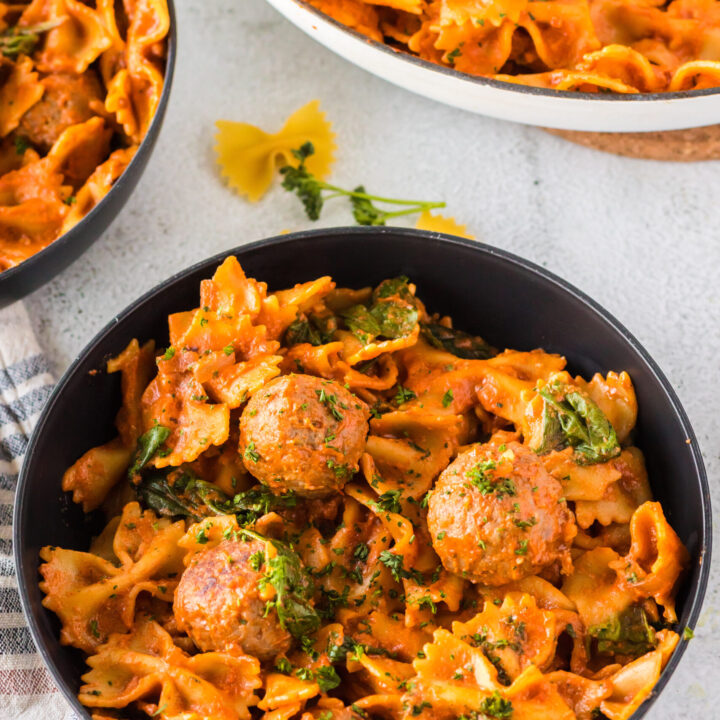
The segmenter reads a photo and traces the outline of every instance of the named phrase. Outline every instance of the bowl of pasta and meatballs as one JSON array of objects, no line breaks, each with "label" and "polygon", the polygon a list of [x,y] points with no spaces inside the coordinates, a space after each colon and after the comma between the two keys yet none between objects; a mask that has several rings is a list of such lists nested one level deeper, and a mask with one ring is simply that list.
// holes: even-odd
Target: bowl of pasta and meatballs
[{"label": "bowl of pasta and meatballs", "polygon": [[248,245],[193,266],[139,299],[96,337],[58,384],[33,435],[18,485],[14,537],[21,596],[34,639],[56,681],[80,718],[245,719],[265,717],[531,720],[538,718],[638,720],[657,699],[684,652],[701,609],[709,568],[711,529],[709,491],[696,438],[673,391],[652,359],[616,320],[564,281],[516,256],[464,239],[398,228],[340,228],[287,235]]},{"label": "bowl of pasta and meatballs", "polygon": [[313,39],[346,60],[394,85],[455,108],[508,121],[559,129],[595,132],[646,132],[694,128],[717,123],[720,116],[720,55],[713,39],[718,23],[715,3],[682,0],[650,5],[620,0],[430,0],[267,0],[280,14]]},{"label": "bowl of pasta and meatballs", "polygon": [[0,10],[0,188],[0,307],[33,291],[67,267],[99,237],[122,209],[145,169],[161,127],[172,83],[176,42],[174,6],[172,0],[143,0],[133,3],[34,2],[1,5]]}]

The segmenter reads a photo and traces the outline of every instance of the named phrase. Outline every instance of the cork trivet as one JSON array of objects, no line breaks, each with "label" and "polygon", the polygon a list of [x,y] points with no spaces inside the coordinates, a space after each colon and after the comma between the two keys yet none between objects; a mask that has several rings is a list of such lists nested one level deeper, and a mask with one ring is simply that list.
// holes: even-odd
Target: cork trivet
[{"label": "cork trivet", "polygon": [[706,127],[672,131],[642,133],[638,132],[626,133],[580,132],[542,128],[547,132],[581,145],[606,152],[629,157],[654,160],[688,162],[720,159],[720,124]]}]

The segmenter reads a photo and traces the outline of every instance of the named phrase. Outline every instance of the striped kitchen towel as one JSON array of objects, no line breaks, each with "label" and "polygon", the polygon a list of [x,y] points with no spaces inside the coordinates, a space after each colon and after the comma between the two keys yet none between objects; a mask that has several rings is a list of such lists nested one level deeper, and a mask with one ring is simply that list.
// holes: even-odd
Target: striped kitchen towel
[{"label": "striped kitchen towel", "polygon": [[30,434],[52,389],[53,381],[48,362],[40,350],[24,307],[19,302],[0,311],[0,719],[5,720],[72,720],[76,717],[56,688],[36,650],[25,622],[18,593],[12,549],[12,526],[13,504],[19,470],[27,447]]}]

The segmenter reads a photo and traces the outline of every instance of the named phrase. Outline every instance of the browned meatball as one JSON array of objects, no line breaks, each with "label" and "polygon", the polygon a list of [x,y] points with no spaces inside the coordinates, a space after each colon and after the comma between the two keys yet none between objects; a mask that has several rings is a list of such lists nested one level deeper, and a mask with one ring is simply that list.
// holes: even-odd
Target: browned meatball
[{"label": "browned meatball", "polygon": [[90,108],[90,101],[102,99],[102,88],[95,71],[89,70],[81,75],[62,73],[48,75],[41,82],[45,89],[42,98],[29,109],[22,118],[18,130],[18,135],[25,137],[40,150],[47,152],[64,130],[72,125],[87,121],[96,114]]},{"label": "browned meatball", "polygon": [[563,499],[562,485],[549,474],[533,452],[516,441],[505,444],[479,444],[458,456],[441,474],[429,499],[428,520],[433,546],[447,570],[481,584],[497,586],[537,573],[551,565],[559,564],[561,570],[567,572],[571,569],[570,544],[577,532],[573,516]]},{"label": "browned meatball", "polygon": [[366,442],[369,412],[367,405],[337,383],[308,375],[296,374],[280,377],[269,383],[252,397],[242,414],[240,422],[240,448],[248,471],[272,490],[280,493],[291,490],[304,497],[322,497],[340,490],[355,472]]},{"label": "browned meatball", "polygon": [[252,554],[265,549],[260,541],[245,542],[227,539],[215,547],[198,554],[182,575],[175,594],[173,610],[179,629],[186,631],[197,647],[203,651],[231,651],[236,648],[263,661],[270,660],[290,649],[291,635],[280,626],[275,613],[265,614],[266,602],[260,598],[258,583],[264,573],[252,569],[249,559]]}]

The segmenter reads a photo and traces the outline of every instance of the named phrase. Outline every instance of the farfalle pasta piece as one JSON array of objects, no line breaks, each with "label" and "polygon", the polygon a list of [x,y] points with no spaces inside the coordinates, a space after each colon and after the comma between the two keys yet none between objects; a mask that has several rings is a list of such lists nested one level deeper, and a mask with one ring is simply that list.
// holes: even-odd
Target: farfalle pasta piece
[{"label": "farfalle pasta piece", "polygon": [[575,714],[578,720],[593,720],[602,701],[610,697],[612,690],[612,683],[607,679],[593,680],[572,672],[558,670],[546,674],[546,678],[556,686],[562,698]]},{"label": "farfalle pasta piece", "polygon": [[320,688],[316,682],[309,682],[290,676],[278,673],[269,673],[265,680],[265,694],[263,698],[258,704],[258,708],[268,713],[280,710],[279,717],[291,717],[300,711],[306,702],[320,693]]},{"label": "farfalle pasta piece", "polygon": [[669,91],[679,91],[696,90],[720,86],[720,63],[716,60],[696,60],[694,61],[685,63],[676,70],[668,88]]},{"label": "farfalle pasta piece", "polygon": [[630,524],[631,544],[629,553],[623,558],[615,560],[610,566],[616,570],[621,586],[637,599],[651,597],[664,608],[664,617],[669,623],[677,620],[674,601],[674,592],[677,581],[688,562],[688,553],[678,536],[666,520],[660,502],[645,502],[633,514]]},{"label": "farfalle pasta piece", "polygon": [[159,625],[151,620],[141,620],[129,635],[114,634],[86,661],[91,669],[82,678],[85,684],[80,688],[79,699],[85,706],[93,708],[124,708],[137,700],[148,714],[165,718],[194,717],[218,720],[250,720],[249,708],[259,701],[254,691],[261,686],[259,661],[252,657],[211,652],[190,656],[174,644],[170,635]]},{"label": "farfalle pasta piece", "polygon": [[262,307],[256,319],[257,323],[265,326],[269,337],[275,340],[281,340],[283,334],[299,314],[307,312],[320,302],[335,288],[335,284],[329,276],[324,276],[315,280],[296,285],[292,288],[272,293],[262,300]]},{"label": "farfalle pasta piece", "polygon": [[540,609],[532,595],[511,592],[505,595],[501,605],[486,601],[483,611],[467,622],[452,622],[452,633],[470,644],[482,648],[491,659],[496,668],[502,668],[505,677],[515,680],[523,670],[531,665],[537,666],[540,670],[546,670],[554,659],[557,638],[556,617],[552,611]]},{"label": "farfalle pasta piece", "polygon": [[475,239],[475,237],[467,231],[466,226],[456,222],[454,218],[441,215],[441,214],[424,211],[420,216],[415,226],[418,229],[425,230],[463,237],[469,239]]},{"label": "farfalle pasta piece", "polygon": [[561,588],[563,593],[574,603],[585,627],[599,626],[610,618],[617,616],[635,602],[635,594],[620,582],[613,567],[621,558],[613,549],[600,547],[586,552],[575,559],[573,573],[565,579]]},{"label": "farfalle pasta piece", "polygon": [[33,254],[44,248],[56,237],[69,210],[65,200],[71,195],[71,187],[65,185],[62,174],[57,172],[51,160],[45,158],[31,161],[19,169],[9,172],[0,178],[0,264],[0,270],[16,266]]},{"label": "farfalle pasta piece", "polygon": [[84,73],[87,69],[111,43],[97,10],[77,0],[33,0],[21,17],[20,25],[33,26],[60,21],[58,25],[47,32],[44,44],[37,61],[38,68],[44,72],[71,72],[77,74]]},{"label": "farfalle pasta piece", "polygon": [[129,137],[135,142],[140,142],[148,130],[159,104],[164,84],[163,70],[165,59],[165,50],[162,41],[168,34],[170,26],[169,11],[165,0],[135,0],[126,39],[126,51],[129,80],[129,98],[132,104],[133,121],[124,128]]},{"label": "farfalle pasta piece", "polygon": [[588,53],[599,49],[601,44],[597,37],[592,21],[589,2],[529,2],[526,11],[520,21],[521,26],[527,31],[534,45],[533,49],[539,60],[549,67],[572,67]]},{"label": "farfalle pasta piece", "polygon": [[72,125],[63,131],[48,153],[47,158],[58,172],[62,174],[67,181],[77,186],[86,181],[107,156],[113,131],[106,126],[105,119],[98,117],[93,117],[85,122]]},{"label": "farfalle pasta piece", "polygon": [[279,165],[297,165],[298,161],[291,152],[307,142],[312,142],[315,152],[306,161],[307,170],[319,179],[326,178],[334,160],[335,142],[331,126],[320,109],[318,101],[312,101],[291,115],[280,132],[271,135],[251,124],[221,120],[216,123],[217,129],[215,150],[222,175],[230,187],[253,202],[257,201],[268,191]]},{"label": "farfalle pasta piece", "polygon": [[179,465],[196,460],[200,454],[212,446],[220,446],[227,441],[229,434],[230,409],[226,403],[210,403],[202,385],[182,366],[181,361],[196,359],[197,353],[187,351],[191,358],[180,357],[174,364],[171,360],[161,361],[157,377],[148,385],[142,399],[145,428],[150,429],[157,424],[169,429],[170,433],[165,443],[170,452],[154,458],[154,466],[160,468]]},{"label": "farfalle pasta piece", "polygon": [[414,688],[405,695],[406,702],[417,708],[416,716],[424,717],[461,715],[480,710],[489,702],[502,703],[507,715],[511,709],[513,720],[575,720],[575,715],[563,700],[555,685],[548,681],[534,665],[528,665],[509,687],[505,687],[498,682],[497,670],[481,649],[473,647],[445,629],[439,629],[434,632],[433,642],[425,645],[423,651],[425,658],[414,660],[413,665],[417,672]]},{"label": "farfalle pasta piece", "polygon": [[33,61],[27,56],[21,56],[15,64],[0,56],[0,83],[0,138],[4,137],[17,127],[22,117],[43,95],[44,88],[34,67]]},{"label": "farfalle pasta piece", "polygon": [[616,373],[611,371],[604,377],[597,372],[588,383],[579,377],[575,377],[575,382],[586,391],[591,398],[600,408],[613,426],[619,442],[625,442],[636,423],[638,409],[636,395],[632,381],[626,372]]},{"label": "farfalle pasta piece", "polygon": [[657,649],[646,654],[624,666],[608,678],[611,688],[611,694],[600,703],[600,710],[611,720],[628,720],[650,694],[679,639],[676,633],[664,630],[657,633],[659,643]]},{"label": "farfalle pasta piece", "polygon": [[383,36],[379,28],[379,18],[375,8],[363,0],[309,0],[309,4],[319,9],[339,22],[376,41],[382,42]]},{"label": "farfalle pasta piece", "polygon": [[114,421],[120,435],[103,445],[90,449],[73,464],[63,475],[62,488],[65,492],[73,492],[73,502],[82,503],[84,512],[89,512],[99,507],[113,487],[125,476],[135,450],[137,441],[142,432],[142,419],[141,396],[151,377],[154,367],[154,341],[149,341],[141,347],[134,338],[119,355],[107,362],[107,373],[121,372],[123,403]]},{"label": "farfalle pasta piece", "polygon": [[137,149],[137,145],[114,151],[107,160],[97,167],[84,184],[77,192],[75,196],[75,201],[71,206],[62,224],[62,232],[66,232],[80,221],[104,198],[132,160]]},{"label": "farfalle pasta piece", "polygon": [[636,509],[652,498],[643,454],[637,447],[631,447],[624,450],[618,458],[612,461],[613,467],[620,471],[621,476],[619,480],[607,486],[600,500],[577,500],[575,504],[575,515],[579,527],[586,529],[592,526],[596,521],[604,526],[629,523]]},{"label": "farfalle pasta piece", "polygon": [[45,546],[39,555],[44,562],[39,568],[44,581],[39,584],[46,596],[42,604],[57,614],[62,623],[61,642],[93,653],[112,633],[123,632],[132,627],[135,617],[136,602],[140,593],[145,592],[171,603],[177,575],[182,568],[183,550],[177,545],[184,532],[184,522],[171,523],[168,519],[158,519],[151,510],[142,511],[138,503],[133,502],[125,506],[113,543],[114,553],[120,562],[118,566],[93,554]]}]

